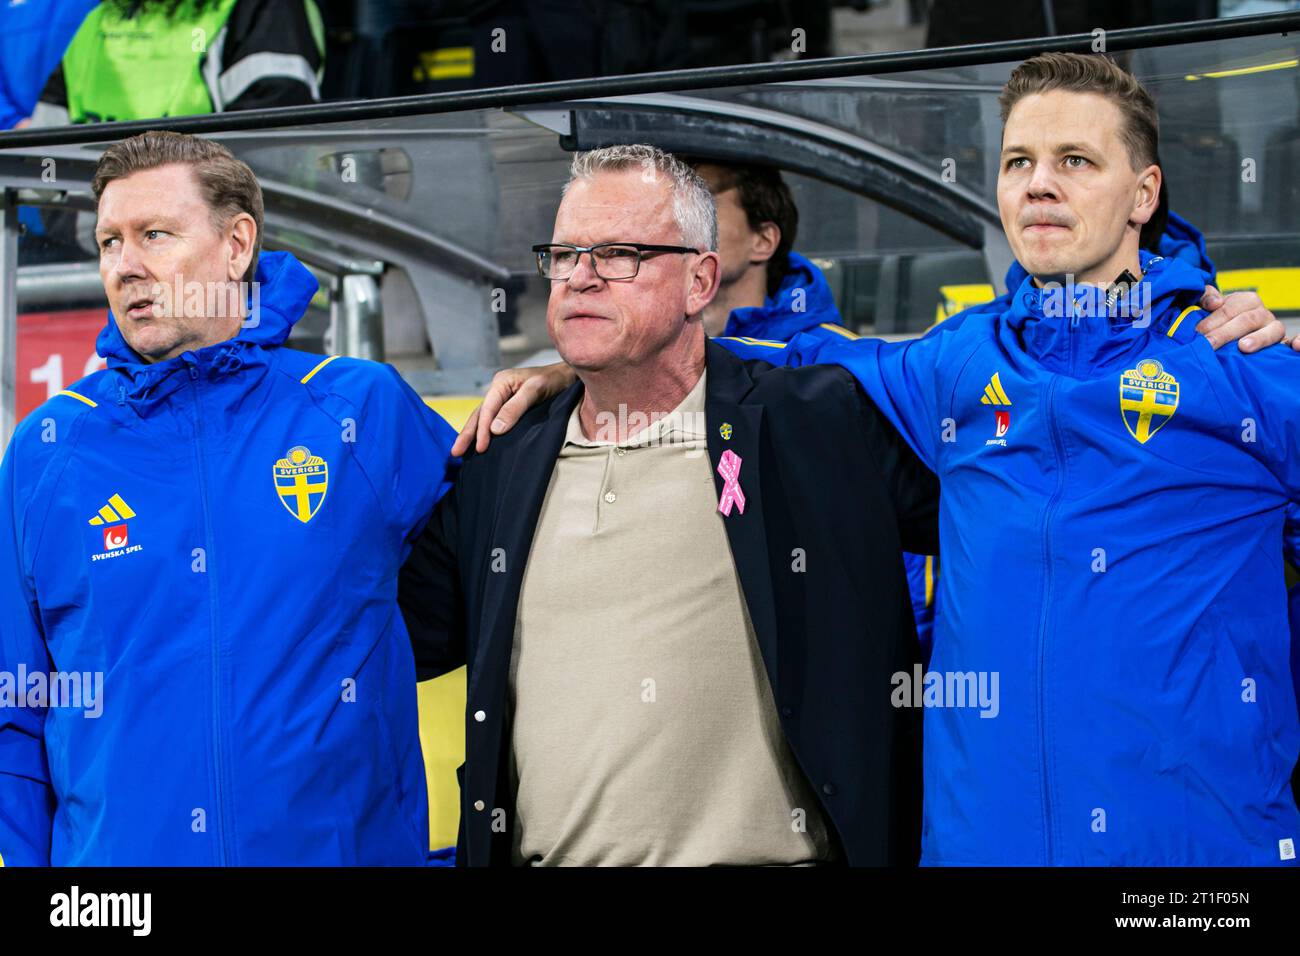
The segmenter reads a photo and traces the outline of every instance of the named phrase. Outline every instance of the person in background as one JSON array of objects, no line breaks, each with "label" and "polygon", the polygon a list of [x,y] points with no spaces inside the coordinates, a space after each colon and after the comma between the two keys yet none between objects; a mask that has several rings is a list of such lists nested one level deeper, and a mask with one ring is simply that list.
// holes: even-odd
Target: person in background
[{"label": "person in background", "polygon": [[120,121],[307,104],[320,101],[319,87],[324,65],[324,28],[314,0],[106,0],[87,13],[58,66],[49,77],[33,117],[33,125]]},{"label": "person in background", "polygon": [[703,313],[706,334],[787,340],[800,333],[853,338],[853,333],[843,326],[830,287],[819,267],[792,249],[797,236],[799,213],[792,194],[779,169],[768,166],[697,160],[690,163],[709,186],[717,208],[721,270],[718,295]]},{"label": "person in background", "polygon": [[[26,127],[46,79],[57,64],[86,14],[95,4],[97,0],[65,0],[59,3],[0,2],[0,130]],[[23,205],[18,208],[18,220],[29,236],[43,237],[45,229],[40,211],[33,206]]]},{"label": "person in background", "polygon": [[[799,218],[798,206],[779,168],[757,164],[740,164],[694,159],[689,163],[709,186],[717,210],[720,271],[718,294],[702,315],[707,335],[785,341],[801,333],[828,339],[854,339],[856,334],[843,326],[829,283],[817,265],[794,250]],[[904,561],[919,639],[924,647],[929,647],[933,620],[933,598],[937,558],[905,552]]]},{"label": "person in background", "polygon": [[0,2],[0,130],[25,127],[43,87],[89,10],[96,5],[97,0],[62,0],[58,3]]}]

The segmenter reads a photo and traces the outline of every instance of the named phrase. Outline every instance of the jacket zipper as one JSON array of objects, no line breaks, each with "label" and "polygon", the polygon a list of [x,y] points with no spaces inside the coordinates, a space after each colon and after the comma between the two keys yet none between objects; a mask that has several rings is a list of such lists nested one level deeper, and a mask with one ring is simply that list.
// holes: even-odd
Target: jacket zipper
[{"label": "jacket zipper", "polygon": [[[1051,807],[1046,720],[1045,660],[1047,648],[1052,575],[1051,552],[1051,523],[1064,489],[1064,463],[1058,419],[1055,413],[1054,399],[1060,376],[1053,375],[1049,384],[1047,400],[1047,415],[1057,467],[1057,485],[1047,504],[1044,515],[1042,559],[1044,571],[1044,585],[1038,645],[1038,708],[1042,816],[1044,839],[1044,865],[1052,865],[1053,848]],[[1067,338],[1067,369],[1074,374],[1077,332],[1079,325],[1079,305],[1077,301],[1072,304],[1072,311]]]},{"label": "jacket zipper", "polygon": [[1045,660],[1047,647],[1052,577],[1051,550],[1051,525],[1064,488],[1064,463],[1059,425],[1055,412],[1054,399],[1060,377],[1054,375],[1050,381],[1047,399],[1047,415],[1057,466],[1057,485],[1045,508],[1042,553],[1044,572],[1043,596],[1038,645],[1038,715],[1042,790],[1041,794],[1044,843],[1044,865],[1052,865],[1053,845],[1046,717]]},{"label": "jacket zipper", "polygon": [[195,445],[199,461],[199,488],[204,520],[205,546],[205,573],[208,580],[210,607],[210,643],[212,687],[213,742],[217,789],[216,819],[220,851],[221,865],[230,866],[230,857],[225,820],[225,806],[226,802],[224,771],[222,756],[222,727],[220,701],[220,649],[216,587],[212,557],[212,527],[206,483],[206,461],[203,448],[204,443],[197,367],[189,364],[189,374],[194,395],[196,438]]},{"label": "jacket zipper", "polygon": [[[1044,844],[1044,865],[1053,866],[1053,843],[1048,738],[1046,724],[1046,658],[1052,587],[1051,538],[1051,526],[1065,487],[1065,463],[1060,425],[1055,409],[1055,395],[1060,379],[1060,375],[1053,375],[1049,384],[1047,400],[1047,416],[1057,467],[1057,480],[1056,487],[1046,506],[1044,517],[1042,554],[1044,571],[1043,597],[1038,646],[1038,681],[1037,696],[1040,742],[1040,762],[1042,786],[1041,797]],[[1071,375],[1075,374],[1078,330],[1080,325],[1079,304],[1076,300],[1070,320],[1068,338],[1067,367]]]},{"label": "jacket zipper", "polygon": [[1068,368],[1071,375],[1075,375],[1076,344],[1077,332],[1080,322],[1080,318],[1079,314],[1080,306],[1077,300],[1073,305],[1073,312],[1070,324],[1070,333],[1068,336]]}]

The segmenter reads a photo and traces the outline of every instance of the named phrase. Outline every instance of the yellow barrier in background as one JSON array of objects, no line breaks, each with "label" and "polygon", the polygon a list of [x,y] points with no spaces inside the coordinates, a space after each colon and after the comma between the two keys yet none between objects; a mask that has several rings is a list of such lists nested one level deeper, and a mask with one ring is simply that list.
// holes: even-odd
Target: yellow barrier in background
[{"label": "yellow barrier in background", "polygon": [[[1267,307],[1276,313],[1300,311],[1300,269],[1292,267],[1268,267],[1253,269],[1228,269],[1219,271],[1217,279],[1220,291],[1225,295],[1237,291],[1256,291]],[[969,307],[989,302],[995,297],[993,286],[989,284],[959,284],[942,286],[940,292],[942,298],[936,309],[935,324]]]},{"label": "yellow barrier in background", "polygon": [[[464,760],[466,689],[466,669],[462,667],[440,677],[417,685],[419,707],[420,739],[425,765],[429,804],[430,848],[435,849],[456,844],[459,816],[459,793],[456,770]],[[426,397],[424,401],[455,428],[460,428],[480,401],[479,397]]]}]

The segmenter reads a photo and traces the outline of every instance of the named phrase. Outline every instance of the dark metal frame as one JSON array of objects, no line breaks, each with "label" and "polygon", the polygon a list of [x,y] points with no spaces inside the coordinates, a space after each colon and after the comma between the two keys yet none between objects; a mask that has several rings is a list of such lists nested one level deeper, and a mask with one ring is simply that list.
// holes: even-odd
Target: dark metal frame
[{"label": "dark metal frame", "polygon": [[[595,97],[687,91],[730,86],[891,73],[1015,61],[1043,52],[1092,52],[1092,33],[964,46],[775,63],[683,70],[373,100],[324,103],[307,106],[78,126],[0,132],[0,149],[78,143],[112,142],[153,128],[197,134],[367,120],[485,108],[505,108]],[[1107,53],[1300,30],[1300,10],[1280,13],[1105,31]]]}]

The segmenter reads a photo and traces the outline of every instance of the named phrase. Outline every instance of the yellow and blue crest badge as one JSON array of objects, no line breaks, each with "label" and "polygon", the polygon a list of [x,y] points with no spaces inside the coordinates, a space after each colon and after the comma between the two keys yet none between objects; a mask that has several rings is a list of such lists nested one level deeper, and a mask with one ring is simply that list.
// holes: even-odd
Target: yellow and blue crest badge
[{"label": "yellow and blue crest badge", "polygon": [[309,522],[319,510],[326,494],[328,483],[328,464],[319,456],[313,455],[307,447],[301,445],[290,448],[284,457],[277,460],[273,470],[275,484],[279,499],[286,509],[303,523]]},{"label": "yellow and blue crest badge", "polygon": [[1147,358],[1138,362],[1136,367],[1122,373],[1120,383],[1120,406],[1125,426],[1137,441],[1144,444],[1173,417],[1179,402],[1179,384],[1175,377],[1166,371],[1161,362],[1153,358]]}]

